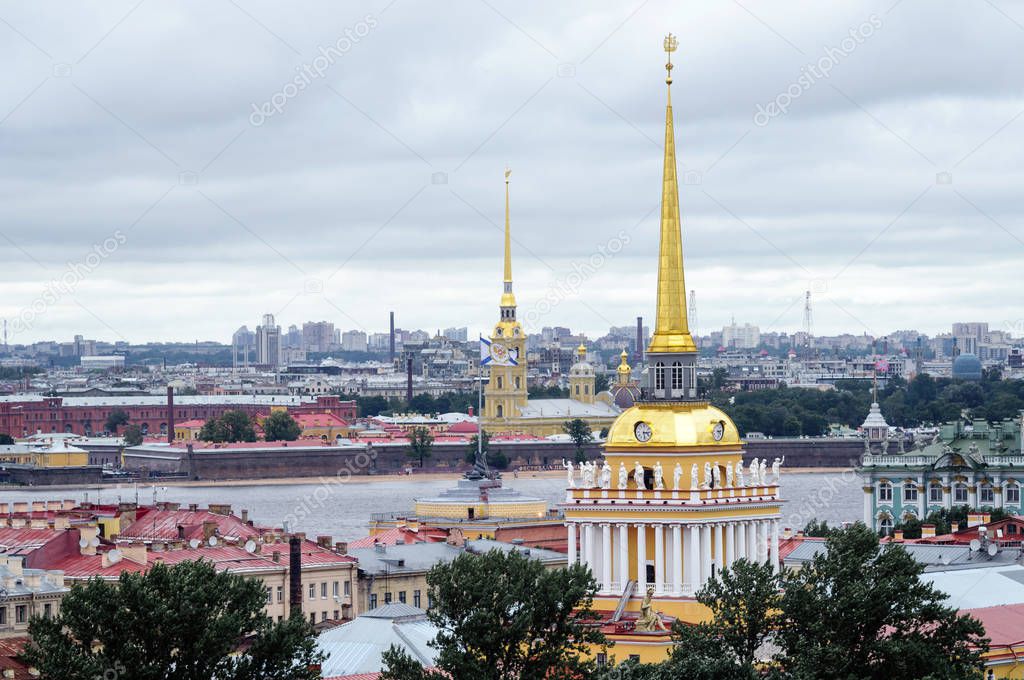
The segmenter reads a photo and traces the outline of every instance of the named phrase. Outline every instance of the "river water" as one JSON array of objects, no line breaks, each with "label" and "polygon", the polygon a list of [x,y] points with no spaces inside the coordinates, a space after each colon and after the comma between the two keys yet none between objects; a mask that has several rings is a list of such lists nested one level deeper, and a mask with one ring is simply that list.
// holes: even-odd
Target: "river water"
[{"label": "river water", "polygon": [[[137,500],[144,504],[160,501],[174,501],[184,505],[195,503],[202,507],[212,503],[230,504],[237,515],[244,507],[257,525],[280,526],[286,521],[290,530],[303,531],[310,535],[331,535],[334,540],[350,541],[367,535],[367,525],[372,513],[411,511],[415,498],[431,496],[456,484],[452,479],[376,479],[353,477],[344,482],[327,483],[184,486],[153,487],[148,485],[77,489],[0,489],[0,502],[69,499],[106,503]],[[862,494],[860,480],[853,472],[784,472],[781,485],[781,495],[786,502],[782,511],[782,527],[803,528],[810,519],[826,520],[832,525],[856,521],[862,517]],[[525,474],[517,479],[507,474],[503,484],[526,495],[542,498],[555,505],[564,499],[564,477],[531,477]]]}]

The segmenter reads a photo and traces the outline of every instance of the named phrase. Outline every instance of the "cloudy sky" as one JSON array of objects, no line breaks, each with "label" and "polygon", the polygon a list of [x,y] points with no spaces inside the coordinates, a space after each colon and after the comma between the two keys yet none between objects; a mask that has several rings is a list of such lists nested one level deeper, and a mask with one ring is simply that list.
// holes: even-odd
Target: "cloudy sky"
[{"label": "cloudy sky", "polygon": [[272,312],[283,326],[327,318],[343,329],[384,330],[391,309],[405,329],[469,325],[471,334],[494,323],[500,293],[504,166],[511,166],[514,271],[521,316],[532,330],[560,324],[596,336],[653,311],[665,93],[662,40],[668,30],[680,37],[673,86],[688,287],[696,291],[702,333],[735,319],[769,330],[800,330],[804,291],[813,290],[815,333],[886,333],[906,327],[938,332],[958,320],[981,320],[1022,333],[1024,92],[1024,3],[1012,0],[797,2],[734,0],[497,3],[491,0],[274,3],[268,0],[122,1],[44,5],[0,1],[0,316],[10,320],[11,342],[69,338],[76,333],[105,340],[227,340],[236,328]]}]

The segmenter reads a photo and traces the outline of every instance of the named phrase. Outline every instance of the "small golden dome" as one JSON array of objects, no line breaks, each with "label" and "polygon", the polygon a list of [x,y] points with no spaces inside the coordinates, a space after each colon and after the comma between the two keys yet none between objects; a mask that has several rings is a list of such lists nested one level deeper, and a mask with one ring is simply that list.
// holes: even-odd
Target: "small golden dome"
[{"label": "small golden dome", "polygon": [[[609,430],[606,446],[609,450],[625,448],[638,449],[653,447],[687,447],[700,446],[717,447],[741,444],[737,427],[726,413],[706,402],[644,402],[628,409],[620,414]],[[638,422],[645,422],[653,432],[646,442],[639,441],[636,436],[635,429]],[[721,439],[715,439],[715,429],[720,425]]]},{"label": "small golden dome", "polygon": [[620,355],[620,364],[617,368],[618,373],[622,374],[626,374],[631,372],[631,368],[627,362],[628,354],[625,349],[624,349]]}]

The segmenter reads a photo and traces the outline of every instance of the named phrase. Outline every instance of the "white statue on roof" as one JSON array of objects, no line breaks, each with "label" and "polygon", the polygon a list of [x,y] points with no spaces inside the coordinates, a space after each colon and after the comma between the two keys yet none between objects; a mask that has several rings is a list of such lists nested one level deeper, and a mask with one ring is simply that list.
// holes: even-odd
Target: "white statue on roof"
[{"label": "white statue on roof", "polygon": [[653,474],[654,475],[653,480],[654,484],[653,488],[656,490],[664,490],[663,469],[659,460],[655,464]]},{"label": "white statue on roof", "polygon": [[623,462],[620,461],[620,466],[618,472],[618,488],[622,490],[626,489],[628,485],[628,471]]},{"label": "white statue on roof", "polygon": [[680,485],[681,479],[683,475],[683,470],[681,465],[678,461],[674,467],[673,478],[673,490],[680,490]]},{"label": "white statue on roof", "polygon": [[567,484],[568,488],[575,488],[574,469],[573,463],[571,461],[567,461],[564,459],[562,460],[563,466],[567,472]]},{"label": "white statue on roof", "polygon": [[742,460],[738,460],[735,465],[735,469],[736,487],[742,487],[746,486],[744,476]]},{"label": "white statue on roof", "polygon": [[697,490],[700,486],[698,476],[698,466],[694,463],[691,467],[691,490]]},{"label": "white statue on roof", "polygon": [[600,480],[602,489],[611,489],[612,470],[607,460],[605,460],[602,467]]},{"label": "white statue on roof", "polygon": [[644,477],[644,470],[639,461],[635,461],[634,471],[633,475],[635,484],[637,489],[642,490],[646,489]]}]

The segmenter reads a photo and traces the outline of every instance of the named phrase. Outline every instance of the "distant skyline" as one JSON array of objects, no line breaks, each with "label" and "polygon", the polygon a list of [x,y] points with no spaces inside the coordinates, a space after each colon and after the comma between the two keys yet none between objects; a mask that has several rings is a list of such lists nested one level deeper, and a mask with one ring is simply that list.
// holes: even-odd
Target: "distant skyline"
[{"label": "distant skyline", "polygon": [[653,317],[665,94],[662,39],[669,30],[679,37],[673,88],[687,284],[697,292],[700,334],[719,329],[733,317],[768,332],[802,329],[804,291],[814,294],[814,334],[886,334],[911,327],[934,336],[956,321],[988,321],[993,329],[1024,335],[1020,285],[1024,240],[1019,159],[1024,153],[1024,6],[979,1],[940,7],[914,0],[814,3],[668,2],[493,3],[461,0],[442,9],[395,0],[304,4],[300,10],[268,2],[157,4],[130,0],[96,5],[0,8],[0,53],[7,77],[0,93],[0,318],[10,321],[10,343],[70,339],[75,333],[112,342],[228,340],[234,330],[272,312],[282,326],[327,318],[340,329],[386,330],[389,309],[404,329],[468,326],[471,336],[494,325],[500,295],[504,167],[511,167],[513,269],[520,316],[532,332],[559,324],[598,338],[611,326]]}]

